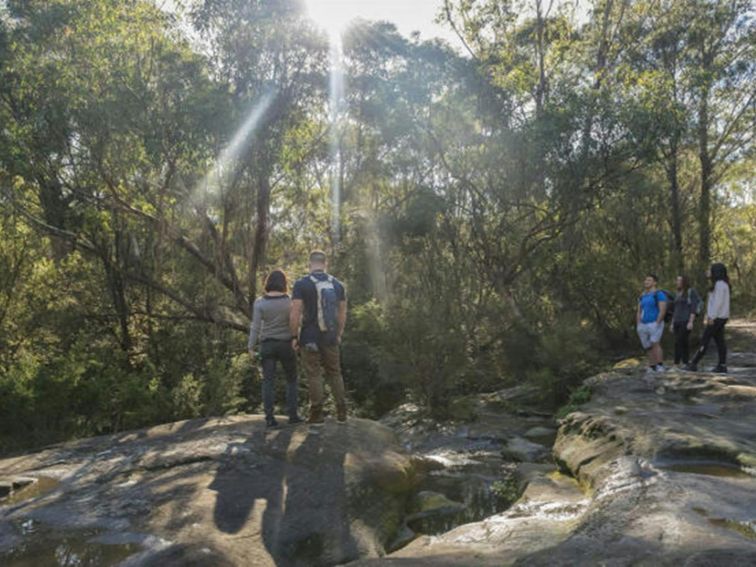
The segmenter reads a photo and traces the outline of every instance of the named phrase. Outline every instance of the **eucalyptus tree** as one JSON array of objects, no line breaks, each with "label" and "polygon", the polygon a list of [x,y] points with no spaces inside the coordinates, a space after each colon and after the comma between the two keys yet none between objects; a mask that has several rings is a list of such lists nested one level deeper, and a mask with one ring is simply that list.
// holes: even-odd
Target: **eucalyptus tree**
[{"label": "eucalyptus tree", "polygon": [[[633,8],[635,16],[629,32],[639,39],[627,50],[619,76],[627,88],[629,97],[640,97],[639,113],[646,117],[646,127],[652,133],[669,188],[669,209],[675,267],[681,271],[685,268],[685,258],[697,258],[687,266],[696,267],[701,274],[711,255],[712,224],[717,203],[716,189],[725,178],[729,169],[752,153],[754,122],[754,92],[752,87],[754,70],[754,23],[746,2],[684,2],[637,2]],[[695,193],[687,189],[694,184],[699,188]],[[691,253],[697,239],[698,254]],[[697,225],[696,236],[688,229]],[[695,204],[696,212],[692,211],[688,203]]]},{"label": "eucalyptus tree", "polygon": [[[307,148],[290,134],[323,111],[323,43],[304,19],[299,3],[204,2],[191,13],[210,50],[206,56],[199,55],[177,16],[163,13],[150,2],[97,0],[9,3],[11,45],[2,92],[10,118],[4,133],[12,152],[5,156],[9,177],[24,180],[13,198],[16,207],[32,225],[51,236],[58,259],[74,248],[100,258],[121,327],[123,349],[130,349],[128,287],[132,284],[174,305],[180,314],[243,330],[256,287],[257,272],[264,261],[270,227],[271,191],[288,180],[290,171],[318,148],[319,134],[314,128]],[[172,279],[170,269],[193,263],[208,278]],[[221,150],[233,143],[230,154]]]},{"label": "eucalyptus tree", "polygon": [[[229,168],[227,185],[220,187],[217,202],[213,204],[222,229],[218,246],[225,250],[231,247],[246,263],[246,293],[249,304],[254,299],[259,268],[265,265],[271,229],[271,209],[276,192],[292,182],[292,172],[323,151],[325,130],[312,127],[313,121],[323,126],[327,98],[328,50],[326,38],[315,29],[303,10],[302,2],[295,0],[265,0],[258,2],[243,0],[202,0],[191,9],[191,20],[205,42],[216,80],[226,87],[237,115],[267,96],[271,98],[246,144],[223,166]],[[229,260],[226,269],[232,273],[236,262]]]},{"label": "eucalyptus tree", "polygon": [[651,2],[636,4],[636,12],[648,14],[647,18],[636,18],[634,31],[642,40],[633,43],[626,53],[627,68],[619,73],[631,92],[639,94],[643,101],[646,125],[654,134],[654,144],[658,149],[659,157],[669,188],[669,211],[672,234],[673,262],[679,273],[684,273],[686,266],[685,239],[687,226],[686,219],[692,219],[685,205],[686,195],[681,186],[681,181],[685,172],[684,167],[691,140],[690,117],[693,111],[692,91],[686,86],[686,40],[687,28],[685,3],[680,2]]},{"label": "eucalyptus tree", "polygon": [[752,5],[748,0],[687,2],[686,17],[688,21],[686,39],[689,61],[689,79],[696,105],[695,124],[700,165],[699,238],[699,263],[702,268],[711,261],[712,215],[715,203],[715,189],[729,168],[734,164],[753,154],[753,142],[756,129],[756,90],[753,86],[756,69],[756,24]]}]

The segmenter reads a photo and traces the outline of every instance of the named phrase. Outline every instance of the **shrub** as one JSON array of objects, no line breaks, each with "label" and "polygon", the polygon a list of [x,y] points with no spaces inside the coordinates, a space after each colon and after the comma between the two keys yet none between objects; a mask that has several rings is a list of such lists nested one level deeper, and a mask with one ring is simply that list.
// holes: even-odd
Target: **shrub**
[{"label": "shrub", "polygon": [[558,419],[562,419],[571,413],[578,410],[580,406],[591,400],[592,392],[588,386],[583,385],[573,391],[570,395],[568,403],[564,405],[557,410],[556,416]]}]

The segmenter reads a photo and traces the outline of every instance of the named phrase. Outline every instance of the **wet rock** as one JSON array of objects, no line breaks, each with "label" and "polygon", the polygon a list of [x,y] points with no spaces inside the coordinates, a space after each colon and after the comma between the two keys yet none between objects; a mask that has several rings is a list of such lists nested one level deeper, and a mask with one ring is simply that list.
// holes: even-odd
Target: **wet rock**
[{"label": "wet rock", "polygon": [[164,567],[168,565],[180,565],[184,567],[235,567],[235,563],[219,551],[206,546],[186,544],[177,544],[156,552],[137,555],[121,563],[119,567]]},{"label": "wet rock", "polygon": [[455,513],[464,508],[463,504],[451,500],[444,495],[433,491],[420,491],[413,499],[409,511],[413,514],[444,513]]},{"label": "wet rock", "polygon": [[37,478],[23,477],[16,477],[12,479],[13,490],[14,491],[23,489],[37,482]]},{"label": "wet rock", "polygon": [[737,460],[740,465],[747,468],[756,470],[756,454],[750,453],[744,453],[746,452],[737,454]]},{"label": "wet rock", "polygon": [[527,489],[518,502],[504,513],[494,515],[482,521],[463,525],[439,536],[418,538],[406,547],[382,560],[359,561],[353,564],[360,567],[395,563],[399,565],[458,566],[490,567],[511,564],[517,559],[550,547],[563,540],[568,536],[576,520],[584,514],[590,500],[582,493],[574,480],[563,475],[552,475],[553,468],[539,471],[533,470]]},{"label": "wet rock", "polygon": [[[545,465],[519,464],[517,475],[527,486],[519,501],[505,511],[434,537],[421,537],[385,559],[356,562],[360,567],[386,564],[430,566],[488,566],[619,565],[680,566],[756,565],[756,469],[756,355],[732,355],[729,375],[677,372],[646,376],[642,368],[636,370],[629,364],[586,381],[593,393],[590,401],[562,420],[552,453],[560,471],[551,470]],[[756,336],[756,324],[748,323],[749,334]]]},{"label": "wet rock", "polygon": [[536,426],[529,429],[524,433],[524,436],[532,440],[539,439],[546,437],[556,436],[556,429],[552,428],[544,427],[540,426]]},{"label": "wet rock", "polygon": [[387,552],[393,552],[406,546],[419,536],[419,535],[405,524],[400,530],[396,537],[387,548]]},{"label": "wet rock", "polygon": [[421,475],[426,475],[431,472],[441,470],[443,470],[446,466],[442,459],[427,455],[411,455],[411,462],[415,473]]},{"label": "wet rock", "polygon": [[505,459],[516,462],[538,462],[548,458],[550,454],[550,450],[543,445],[529,441],[520,437],[513,437],[508,440],[506,447],[502,450],[502,454]]},{"label": "wet rock", "polygon": [[[358,558],[382,555],[402,528],[405,503],[416,480],[412,465],[389,428],[368,420],[352,419],[345,426],[330,422],[315,431],[305,426],[266,430],[262,416],[240,416],[168,424],[141,431],[84,440],[34,453],[0,461],[0,476],[10,478],[56,478],[56,489],[34,494],[20,506],[0,506],[0,535],[10,531],[15,535],[13,549],[25,548],[33,533],[43,533],[46,541],[73,530],[97,530],[97,541],[83,540],[83,549],[98,553],[113,549],[106,535],[136,533],[146,536],[118,548],[129,553],[128,565],[248,565],[251,556],[256,566],[334,565]],[[0,565],[14,551],[0,548]],[[13,528],[27,523],[30,530]]]},{"label": "wet rock", "polygon": [[535,428],[550,429],[546,436],[533,440],[549,447],[552,443],[554,420],[543,407],[537,388],[526,384],[490,393],[466,396],[452,402],[453,417],[447,421],[437,421],[424,414],[421,408],[413,404],[404,404],[381,419],[382,423],[395,431],[404,447],[416,454],[422,455],[441,450],[462,452],[471,451],[497,451],[505,447],[510,439],[517,437],[513,459],[529,459],[532,454],[541,459],[543,455],[525,445],[526,441],[523,437],[526,432]]},{"label": "wet rock", "polygon": [[467,422],[474,421],[478,416],[477,410],[478,404],[476,398],[471,396],[454,399],[451,403],[450,402],[448,411],[450,419]]},{"label": "wet rock", "polygon": [[7,499],[10,501],[15,498],[15,494],[29,487],[37,482],[37,478],[18,476],[0,479],[0,499]]},{"label": "wet rock", "polygon": [[435,533],[435,528],[439,520],[445,517],[457,515],[465,509],[464,504],[451,500],[444,495],[436,492],[428,491],[423,491],[414,496],[409,509],[410,513],[406,519],[406,523],[413,531],[421,533]]}]

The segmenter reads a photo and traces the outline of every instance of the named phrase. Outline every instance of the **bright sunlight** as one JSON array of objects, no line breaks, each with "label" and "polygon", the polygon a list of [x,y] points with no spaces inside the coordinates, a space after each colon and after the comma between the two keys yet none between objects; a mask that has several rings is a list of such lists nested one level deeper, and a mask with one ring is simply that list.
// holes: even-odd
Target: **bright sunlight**
[{"label": "bright sunlight", "polygon": [[364,2],[357,0],[307,0],[306,2],[308,11],[310,16],[317,26],[326,31],[331,38],[339,36],[349,23],[361,16],[364,6]]}]

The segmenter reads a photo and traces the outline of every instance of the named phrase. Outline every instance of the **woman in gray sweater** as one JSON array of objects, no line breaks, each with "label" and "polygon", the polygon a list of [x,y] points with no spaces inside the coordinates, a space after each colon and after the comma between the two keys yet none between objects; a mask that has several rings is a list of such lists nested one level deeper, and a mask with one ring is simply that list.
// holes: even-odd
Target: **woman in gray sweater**
[{"label": "woman in gray sweater", "polygon": [[677,292],[673,301],[673,313],[671,326],[674,336],[674,364],[678,367],[682,364],[686,366],[689,362],[689,337],[702,302],[698,293],[694,288],[690,287],[688,276],[682,275],[677,277],[676,287]]},{"label": "woman in gray sweater", "polygon": [[[248,343],[248,349],[253,358],[260,358],[263,373],[262,394],[267,427],[277,427],[278,423],[274,416],[275,387],[274,382],[277,362],[281,361],[286,377],[286,404],[290,424],[303,422],[298,413],[298,390],[296,354],[292,346],[292,339],[289,327],[289,319],[292,301],[287,293],[287,281],[285,273],[281,270],[274,270],[266,279],[265,294],[255,301]],[[256,351],[259,340],[259,357]]]}]

